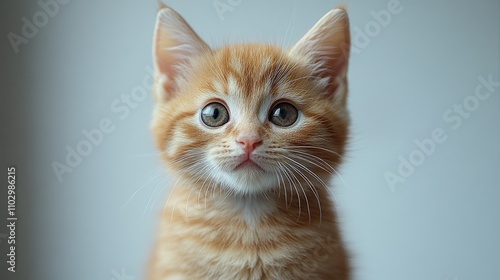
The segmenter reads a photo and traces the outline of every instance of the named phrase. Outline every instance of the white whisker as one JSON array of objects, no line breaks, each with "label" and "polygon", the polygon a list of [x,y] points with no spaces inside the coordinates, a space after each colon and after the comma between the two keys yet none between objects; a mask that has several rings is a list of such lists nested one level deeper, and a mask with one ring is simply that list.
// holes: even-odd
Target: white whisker
[{"label": "white whisker", "polygon": [[121,207],[122,208],[126,205],[134,198],[136,194],[140,191],[154,178],[159,174],[163,172],[164,172],[164,167],[163,165],[159,167],[158,167],[146,181],[146,182],[141,185],[131,196]]}]

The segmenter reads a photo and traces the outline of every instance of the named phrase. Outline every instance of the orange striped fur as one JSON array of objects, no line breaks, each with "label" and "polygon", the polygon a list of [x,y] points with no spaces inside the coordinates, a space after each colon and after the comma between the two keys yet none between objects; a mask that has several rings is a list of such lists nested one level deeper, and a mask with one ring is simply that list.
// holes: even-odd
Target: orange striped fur
[{"label": "orange striped fur", "polygon": [[[158,14],[154,43],[154,53],[157,72],[154,92],[156,103],[152,127],[158,149],[171,175],[178,179],[170,194],[161,218],[158,238],[151,258],[147,280],[184,279],[190,280],[205,279],[237,280],[242,279],[318,279],[341,280],[350,279],[349,259],[339,231],[335,210],[328,189],[332,174],[341,162],[348,135],[349,118],[346,106],[347,90],[347,70],[349,47],[349,28],[347,14],[343,6],[328,12],[290,51],[268,44],[247,44],[226,46],[215,50],[206,45],[177,13],[168,7],[162,7]],[[227,109],[229,117],[225,124],[215,127],[209,127],[201,117],[203,108],[214,101]],[[273,106],[285,102],[297,109],[297,120],[290,126],[280,126],[271,121]],[[283,120],[294,110],[280,107],[284,115],[276,115]],[[207,115],[216,119],[220,114]]]}]

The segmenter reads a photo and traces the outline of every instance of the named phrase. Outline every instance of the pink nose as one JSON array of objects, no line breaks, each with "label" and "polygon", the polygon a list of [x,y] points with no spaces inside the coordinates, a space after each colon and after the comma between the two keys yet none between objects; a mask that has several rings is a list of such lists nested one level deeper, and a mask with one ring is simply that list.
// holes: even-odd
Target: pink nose
[{"label": "pink nose", "polygon": [[253,151],[260,145],[262,144],[262,140],[261,139],[258,135],[254,134],[241,134],[236,140],[236,141],[242,148],[247,154],[249,154]]}]

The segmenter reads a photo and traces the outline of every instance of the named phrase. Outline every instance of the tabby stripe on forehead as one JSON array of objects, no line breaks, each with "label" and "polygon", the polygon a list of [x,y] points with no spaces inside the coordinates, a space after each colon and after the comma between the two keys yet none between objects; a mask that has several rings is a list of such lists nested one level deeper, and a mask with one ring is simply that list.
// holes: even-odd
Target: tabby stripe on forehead
[{"label": "tabby stripe on forehead", "polygon": [[[243,96],[247,98],[252,96],[255,92],[264,88],[270,90],[269,94],[275,92],[273,87],[281,80],[284,73],[289,73],[292,69],[286,69],[286,65],[282,65],[276,66],[275,64],[284,59],[280,56],[276,57],[269,56],[265,56],[252,63],[242,63],[245,57],[239,57],[244,54],[232,52],[229,50],[223,50],[221,57],[221,66],[223,73],[222,77],[224,82],[225,90],[227,86],[234,89],[237,84],[239,90],[240,89]],[[274,77],[275,78],[270,80],[270,77]],[[218,91],[221,87],[217,87]],[[235,80],[237,83],[233,84]],[[223,92],[227,94],[228,92]]]},{"label": "tabby stripe on forehead", "polygon": [[216,80],[212,83],[212,88],[210,88],[210,92],[211,91],[215,93],[222,94],[228,94],[228,90],[227,83],[221,83],[220,81]]},{"label": "tabby stripe on forehead", "polygon": [[231,60],[231,65],[233,70],[239,73],[242,73],[244,68],[244,64],[242,62],[243,59],[239,57],[234,56]]}]

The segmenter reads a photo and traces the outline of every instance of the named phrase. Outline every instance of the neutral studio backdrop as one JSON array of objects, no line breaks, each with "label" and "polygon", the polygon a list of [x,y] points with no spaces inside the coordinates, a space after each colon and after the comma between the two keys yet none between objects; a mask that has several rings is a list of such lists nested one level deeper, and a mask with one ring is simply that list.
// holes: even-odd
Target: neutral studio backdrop
[{"label": "neutral studio backdrop", "polygon": [[[349,71],[350,83],[349,107],[352,117],[352,138],[347,159],[341,169],[342,180],[336,180],[333,191],[342,221],[342,228],[352,254],[356,280],[487,280],[500,279],[500,94],[500,2],[496,0],[468,1],[355,0],[346,2],[351,18],[353,46]],[[1,5],[1,161],[5,178],[7,166],[17,166],[17,261],[15,274],[6,272],[7,229],[0,225],[0,279],[81,280],[123,280],[142,279],[155,234],[158,217],[168,193],[169,177],[161,172],[149,127],[153,104],[148,85],[152,65],[151,45],[157,1],[107,0],[61,0],[48,16],[38,1],[3,1]],[[298,40],[320,17],[338,3],[334,1],[240,0],[191,1],[169,0],[168,4],[177,10],[210,45],[219,46],[224,43],[254,41],[271,42],[288,47]],[[1,225],[6,224],[6,188],[1,188]],[[97,129],[106,130],[92,144],[85,135]],[[59,164],[68,166],[62,176],[53,170]],[[70,150],[83,150],[85,155],[68,157]],[[23,28],[27,21],[36,26],[36,31]],[[12,33],[25,39],[12,44]]]}]

